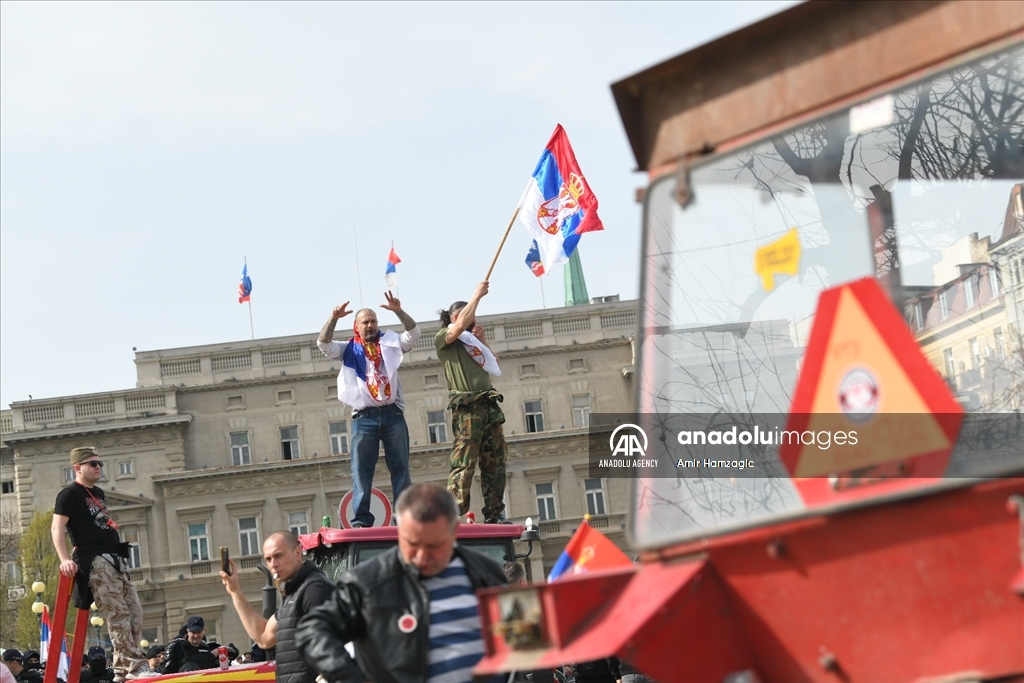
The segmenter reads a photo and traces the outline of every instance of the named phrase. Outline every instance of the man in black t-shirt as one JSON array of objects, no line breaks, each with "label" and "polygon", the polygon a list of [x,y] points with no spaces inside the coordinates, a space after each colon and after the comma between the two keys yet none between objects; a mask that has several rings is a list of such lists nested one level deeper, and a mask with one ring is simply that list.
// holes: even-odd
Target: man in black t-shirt
[{"label": "man in black t-shirt", "polygon": [[[116,681],[132,678],[156,675],[147,665],[145,656],[139,647],[143,613],[136,591],[130,582],[127,572],[127,544],[121,544],[117,525],[106,508],[104,493],[96,484],[102,476],[102,463],[93,447],[80,447],[71,451],[70,459],[76,475],[75,481],[57,495],[51,529],[52,542],[60,559],[60,574],[75,579],[75,606],[87,610],[94,601],[108,626],[113,648],[113,666]],[[75,549],[69,556],[64,536],[65,530],[70,533]]]}]

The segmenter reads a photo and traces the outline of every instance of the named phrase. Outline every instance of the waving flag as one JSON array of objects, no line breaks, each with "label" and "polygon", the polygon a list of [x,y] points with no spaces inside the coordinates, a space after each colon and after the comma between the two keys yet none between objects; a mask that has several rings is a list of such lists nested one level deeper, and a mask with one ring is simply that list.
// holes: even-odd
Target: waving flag
[{"label": "waving flag", "polygon": [[[40,651],[40,664],[46,663],[48,658],[48,653],[52,630],[49,612],[47,606],[44,604],[41,622]],[[60,660],[58,666],[57,678],[64,680],[68,680],[69,665],[69,659],[67,651],[67,647],[66,636],[62,636]]]},{"label": "waving flag", "polygon": [[567,135],[561,125],[557,125],[535,169],[522,201],[519,217],[537,242],[543,266],[547,270],[554,265],[565,263],[576,248],[581,235],[586,232],[604,230],[597,212],[598,202],[586,181],[575,157]]},{"label": "waving flag", "polygon": [[566,574],[572,575],[630,565],[631,561],[617,546],[601,533],[591,527],[585,518],[556,562],[548,577],[548,582],[552,582]]},{"label": "waving flag", "polygon": [[385,273],[385,280],[388,287],[393,288],[397,287],[397,278],[396,265],[402,261],[395,252],[393,248],[391,248],[389,255]]},{"label": "waving flag", "polygon": [[250,296],[252,289],[251,281],[247,274],[247,264],[244,265],[238,291],[239,295],[239,303],[242,303],[250,301]]},{"label": "waving flag", "polygon": [[525,262],[530,268],[534,275],[538,277],[542,276],[545,272],[544,266],[541,260],[538,244],[536,240],[533,240],[531,247],[526,257]]}]

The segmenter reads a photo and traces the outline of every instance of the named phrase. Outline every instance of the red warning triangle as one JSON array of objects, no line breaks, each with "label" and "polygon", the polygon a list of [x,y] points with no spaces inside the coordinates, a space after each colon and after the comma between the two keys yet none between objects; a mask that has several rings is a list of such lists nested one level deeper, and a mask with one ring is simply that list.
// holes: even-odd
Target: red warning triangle
[{"label": "red warning triangle", "polygon": [[[925,357],[899,313],[875,279],[867,278],[822,292],[786,428],[801,435],[782,440],[780,456],[808,503],[836,499],[835,481],[854,472],[878,479],[893,477],[907,485],[943,476],[959,431],[964,413],[945,383]],[[862,495],[872,495],[883,492],[876,484]]]}]

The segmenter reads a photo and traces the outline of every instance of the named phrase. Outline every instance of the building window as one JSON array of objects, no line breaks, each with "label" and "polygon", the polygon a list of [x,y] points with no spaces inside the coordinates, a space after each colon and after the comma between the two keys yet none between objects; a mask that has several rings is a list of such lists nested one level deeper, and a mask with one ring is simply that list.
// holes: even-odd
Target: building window
[{"label": "building window", "polygon": [[290,427],[284,427],[280,428],[280,435],[282,455],[282,460],[295,460],[301,457],[297,425]]},{"label": "building window", "polygon": [[966,302],[966,308],[970,308],[974,306],[976,300],[975,291],[975,286],[973,276],[969,276],[964,282],[963,284]]},{"label": "building window", "polygon": [[207,523],[188,524],[190,556],[192,562],[207,561],[210,559],[209,550],[209,539],[207,533]]},{"label": "building window", "polygon": [[951,378],[955,376],[955,366],[952,348],[948,348],[944,350],[944,359],[947,377]]},{"label": "building window", "polygon": [[293,392],[290,390],[282,390],[277,392],[277,403],[290,403],[294,402],[293,396]]},{"label": "building window", "polygon": [[73,468],[64,468],[64,476],[65,484],[75,481],[76,477],[75,472]]},{"label": "building window", "polygon": [[428,374],[424,376],[424,386],[439,386],[439,374]]},{"label": "building window", "polygon": [[447,430],[445,418],[445,411],[427,411],[427,420],[429,443],[434,444],[447,442]]},{"label": "building window", "polygon": [[537,367],[535,363],[529,363],[520,365],[520,373],[521,377],[525,377],[538,376]]},{"label": "building window", "polygon": [[534,401],[527,401],[524,405],[524,409],[526,420],[526,430],[528,433],[544,431],[544,419],[541,399]]},{"label": "building window", "polygon": [[135,569],[141,568],[142,564],[141,557],[141,547],[139,539],[139,534],[138,530],[126,530],[123,534],[123,541],[128,543],[128,564],[130,568]]},{"label": "building window", "polygon": [[297,536],[308,534],[309,532],[308,511],[288,512],[288,525],[289,531]]},{"label": "building window", "polygon": [[234,396],[227,396],[227,404],[228,410],[240,409],[244,409],[245,407],[243,396],[239,395]]},{"label": "building window", "polygon": [[921,302],[917,301],[912,308],[913,324],[915,331],[919,331],[923,329],[924,325],[923,311]]},{"label": "building window", "polygon": [[130,476],[134,475],[133,461],[122,461],[118,462],[118,476]]},{"label": "building window", "polygon": [[577,395],[571,397],[573,420],[573,424],[575,428],[584,428],[589,427],[591,408],[591,400],[590,395]]},{"label": "building window", "polygon": [[248,432],[238,432],[230,434],[231,450],[231,460],[233,466],[246,465],[251,464],[251,455]]},{"label": "building window", "polygon": [[592,479],[585,479],[584,482],[587,509],[589,515],[604,515],[606,512],[602,479],[598,478]]},{"label": "building window", "polygon": [[347,424],[344,420],[339,422],[333,422],[329,423],[329,432],[331,455],[343,455],[349,452],[347,429]]},{"label": "building window", "polygon": [[552,482],[540,483],[535,485],[539,521],[549,521],[557,518],[555,502],[555,497]]},{"label": "building window", "polygon": [[998,271],[994,266],[990,266],[988,270],[989,280],[992,299],[1000,295],[1000,284]]},{"label": "building window", "polygon": [[22,584],[22,576],[20,564],[15,561],[8,561],[4,563],[4,572],[9,583],[16,586]]},{"label": "building window", "polygon": [[256,517],[238,518],[239,541],[240,555],[243,556],[255,555],[260,553],[259,537],[257,527],[257,521]]},{"label": "building window", "polygon": [[948,317],[949,311],[947,299],[947,291],[943,290],[938,296],[940,311],[940,316],[942,320]]},{"label": "building window", "polygon": [[968,342],[972,360],[972,368],[976,369],[981,367],[981,357],[980,346],[977,338],[971,338]]},{"label": "building window", "polygon": [[332,384],[327,386],[327,395],[328,399],[338,399],[338,390],[337,385]]},{"label": "building window", "polygon": [[15,489],[13,481],[3,481],[2,484],[2,494],[13,494]]},{"label": "building window", "polygon": [[1004,344],[1003,333],[1000,326],[993,330],[995,351],[994,352],[996,357],[1000,359],[1004,357]]},{"label": "building window", "polygon": [[582,358],[569,359],[569,372],[576,372],[585,370],[586,368],[585,360]]}]

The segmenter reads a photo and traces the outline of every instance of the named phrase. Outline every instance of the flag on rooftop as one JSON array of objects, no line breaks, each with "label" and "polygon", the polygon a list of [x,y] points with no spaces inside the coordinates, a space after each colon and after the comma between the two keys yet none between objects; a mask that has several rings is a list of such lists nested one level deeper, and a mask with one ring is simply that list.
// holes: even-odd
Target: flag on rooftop
[{"label": "flag on rooftop", "polygon": [[397,288],[397,278],[396,265],[402,261],[395,252],[393,248],[391,248],[388,258],[385,274],[385,279],[386,283],[389,288]]},{"label": "flag on rooftop", "polygon": [[239,299],[239,303],[242,303],[250,301],[250,296],[252,289],[251,281],[247,274],[247,264],[244,264],[241,278],[238,289]]},{"label": "flag on rooftop", "polygon": [[541,260],[538,243],[534,239],[526,257],[525,262],[530,268],[534,275],[538,277],[542,276],[545,272],[544,266]]},{"label": "flag on rooftop", "polygon": [[565,263],[576,248],[582,233],[604,229],[597,212],[598,202],[580,170],[567,135],[559,123],[545,148],[524,194],[519,217],[536,241],[539,248],[540,260],[547,271],[554,265]]},{"label": "flag on rooftop", "polygon": [[573,575],[631,565],[629,557],[604,535],[590,526],[588,520],[584,519],[557,560],[548,577],[548,582],[552,582],[565,575]]}]

